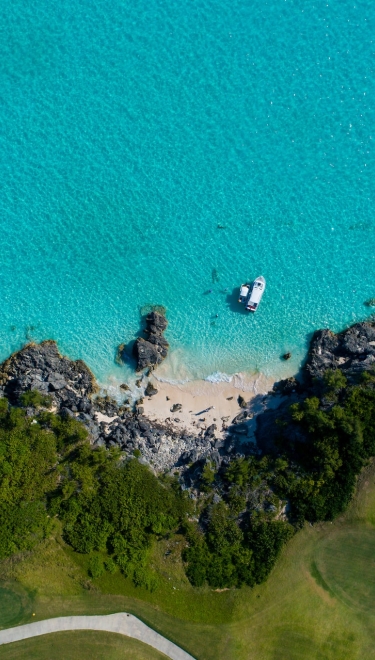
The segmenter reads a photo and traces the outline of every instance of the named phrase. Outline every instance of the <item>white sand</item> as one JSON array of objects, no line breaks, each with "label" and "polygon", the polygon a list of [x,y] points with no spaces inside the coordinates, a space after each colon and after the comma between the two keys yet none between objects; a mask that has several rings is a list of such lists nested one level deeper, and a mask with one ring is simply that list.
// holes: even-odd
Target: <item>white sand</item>
[{"label": "white sand", "polygon": [[[263,407],[264,395],[273,388],[273,379],[263,375],[237,374],[232,378],[231,382],[222,382],[214,383],[202,380],[188,382],[184,384],[175,384],[159,381],[157,374],[149,379],[158,390],[157,394],[149,398],[145,397],[143,405],[146,416],[153,420],[163,422],[168,419],[178,428],[197,432],[197,428],[205,428],[211,424],[216,423],[218,431],[222,431],[241,410],[238,401],[238,395],[243,396],[246,401],[256,398],[254,402],[254,413],[259,412]],[[182,411],[171,413],[172,404],[182,404]]]}]

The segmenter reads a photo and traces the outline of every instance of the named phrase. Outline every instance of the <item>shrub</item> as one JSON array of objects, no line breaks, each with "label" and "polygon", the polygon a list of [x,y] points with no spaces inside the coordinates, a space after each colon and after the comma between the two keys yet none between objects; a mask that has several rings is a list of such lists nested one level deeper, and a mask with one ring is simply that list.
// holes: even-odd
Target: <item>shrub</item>
[{"label": "shrub", "polygon": [[30,390],[23,393],[20,398],[20,402],[23,407],[31,407],[38,408],[40,407],[51,408],[52,404],[52,397],[49,395],[42,395],[39,391],[35,390]]},{"label": "shrub", "polygon": [[97,555],[93,555],[90,559],[89,566],[89,575],[93,578],[99,578],[103,574],[105,569],[104,566],[103,561],[101,557]]},{"label": "shrub", "polygon": [[105,570],[112,574],[113,574],[116,572],[117,568],[116,564],[112,558],[110,556],[104,563]]}]

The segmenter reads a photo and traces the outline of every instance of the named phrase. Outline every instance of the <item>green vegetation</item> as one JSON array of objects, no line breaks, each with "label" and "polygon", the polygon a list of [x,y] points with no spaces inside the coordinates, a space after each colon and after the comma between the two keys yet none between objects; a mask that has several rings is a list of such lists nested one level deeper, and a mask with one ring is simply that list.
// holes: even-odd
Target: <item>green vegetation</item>
[{"label": "green vegetation", "polygon": [[[5,399],[0,400],[0,559],[31,549],[52,533],[57,520],[61,522],[63,539],[77,552],[89,556],[86,574],[97,581],[106,571],[112,574],[118,569],[133,580],[134,585],[153,591],[158,588],[159,580],[151,566],[150,555],[155,541],[181,530],[184,535],[184,558],[187,563],[187,575],[194,586],[201,586],[206,582],[214,588],[238,587],[244,584],[252,585],[266,579],[284,543],[292,534],[292,527],[283,521],[272,521],[273,512],[248,515],[239,523],[238,516],[246,501],[245,493],[269,470],[269,461],[235,461],[227,470],[223,478],[230,487],[221,502],[212,504],[212,492],[217,476],[211,465],[204,466],[201,478],[204,495],[195,505],[180,488],[177,479],[164,476],[157,477],[135,458],[125,458],[118,449],[91,448],[85,428],[70,416],[62,418],[46,410],[49,400],[33,392],[24,394],[23,403],[28,409],[10,407]],[[193,514],[201,519],[202,527],[192,520]]]},{"label": "green vegetation", "polygon": [[31,610],[31,602],[29,596],[19,584],[13,581],[0,583],[0,627],[10,627],[22,622],[24,618],[30,616]]},{"label": "green vegetation", "polygon": [[[373,597],[372,560],[375,550],[375,469],[370,460],[375,453],[375,376],[367,372],[356,385],[348,384],[340,372],[329,372],[315,394],[280,417],[274,455],[238,458],[217,473],[209,463],[202,471],[203,493],[194,501],[187,497],[174,478],[154,475],[135,458],[126,459],[118,450],[91,449],[84,428],[74,420],[57,417],[34,400],[32,417],[0,400],[0,492],[4,505],[1,509],[1,578],[16,580],[28,591],[30,600],[19,600],[5,584],[0,595],[0,625],[7,626],[5,611],[9,610],[13,621],[29,620],[33,610],[38,618],[67,614],[129,610],[201,660],[304,658],[318,660],[375,659],[375,616],[372,610]],[[289,500],[292,525],[284,519],[285,500]],[[359,478],[358,495],[352,499]]]},{"label": "green vegetation", "polygon": [[2,647],[1,652],[2,660],[49,660],[53,658],[57,660],[93,660],[125,660],[166,660],[166,656],[160,653],[143,643],[118,634],[92,631],[74,631],[70,632],[57,633],[13,643]]},{"label": "green vegetation", "polygon": [[[20,584],[24,584],[32,595],[32,607],[22,622],[62,615],[104,613],[127,611],[134,613],[152,627],[182,646],[198,660],[290,660],[375,660],[375,616],[371,602],[374,581],[369,579],[372,564],[370,538],[375,538],[375,528],[372,522],[375,516],[375,464],[366,468],[361,474],[358,493],[346,514],[335,521],[306,526],[293,537],[284,549],[267,581],[252,588],[216,592],[205,587],[193,589],[186,579],[180,557],[183,537],[175,536],[157,541],[150,557],[161,583],[157,592],[135,587],[132,581],[119,572],[113,576],[106,571],[91,588],[86,584],[88,556],[75,553],[58,538],[44,541],[12,565],[10,558],[0,564],[1,576],[10,570]],[[69,659],[77,660],[84,655],[70,649]],[[92,649],[92,657],[100,657],[101,644]],[[30,658],[29,647],[25,647],[23,658]],[[56,646],[52,657],[58,657],[60,646]],[[363,561],[367,556],[369,561],[364,571]],[[335,555],[340,563],[339,569],[335,567]],[[2,648],[10,653],[12,646]]]},{"label": "green vegetation", "polygon": [[86,432],[79,423],[71,419],[65,421],[50,413],[41,413],[38,421],[32,417],[28,417],[23,409],[9,407],[6,399],[0,399],[0,559],[16,552],[30,549],[49,533],[51,522],[45,503],[47,494],[56,488],[60,475],[60,467],[57,463],[57,453],[86,437]]},{"label": "green vegetation", "polygon": [[30,390],[25,392],[21,395],[20,399],[22,406],[26,407],[30,406],[31,407],[38,408],[40,407],[51,408],[52,404],[52,399],[50,395],[43,395],[36,390]]},{"label": "green vegetation", "polygon": [[[300,525],[303,521],[331,520],[347,508],[354,491],[357,476],[370,457],[375,456],[375,374],[367,372],[362,373],[360,384],[348,385],[341,371],[328,372],[325,375],[320,395],[305,399],[304,404],[295,404],[291,406],[289,419],[285,420],[286,427],[280,434],[280,445],[285,463],[283,468],[275,472],[274,483],[275,490],[281,497],[289,499],[292,509],[292,514]],[[289,441],[291,436],[298,439],[293,442]]]},{"label": "green vegetation", "polygon": [[[251,456],[234,460],[216,473],[211,463],[203,464],[200,479],[202,495],[195,503],[181,490],[176,478],[154,475],[134,457],[127,458],[117,449],[91,448],[86,431],[75,419],[60,417],[46,410],[51,400],[34,392],[24,394],[22,404],[28,409],[9,407],[5,399],[0,400],[0,559],[31,548],[50,535],[56,520],[61,522],[63,539],[77,552],[89,556],[86,573],[95,580],[119,570],[138,587],[153,591],[158,588],[160,581],[152,567],[151,555],[154,543],[178,531],[183,534],[182,553],[188,579],[195,588],[207,584],[217,589],[256,585],[267,579],[283,546],[305,522],[332,519],[347,507],[354,492],[357,475],[375,451],[375,374],[365,372],[357,385],[348,385],[342,371],[326,372],[317,394],[292,407],[278,422],[277,451],[266,457]],[[288,500],[293,526],[285,520],[283,507]]]}]

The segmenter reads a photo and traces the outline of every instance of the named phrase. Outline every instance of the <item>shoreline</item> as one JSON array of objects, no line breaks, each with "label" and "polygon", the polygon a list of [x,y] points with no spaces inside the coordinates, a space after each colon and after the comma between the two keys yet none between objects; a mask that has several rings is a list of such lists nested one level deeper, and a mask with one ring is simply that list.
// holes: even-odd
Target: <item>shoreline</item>
[{"label": "shoreline", "polygon": [[[217,426],[216,435],[222,437],[234,418],[243,410],[238,401],[238,396],[243,396],[248,404],[252,404],[252,411],[255,416],[266,407],[265,401],[275,382],[274,378],[260,374],[240,373],[233,376],[229,382],[213,382],[201,379],[178,384],[168,382],[163,379],[159,379],[157,372],[151,375],[148,379],[158,391],[154,396],[144,397],[142,405],[145,415],[150,421],[162,423],[170,423],[180,431],[197,432],[206,429],[213,424]],[[182,406],[179,410],[171,411],[172,407],[178,404]]]}]

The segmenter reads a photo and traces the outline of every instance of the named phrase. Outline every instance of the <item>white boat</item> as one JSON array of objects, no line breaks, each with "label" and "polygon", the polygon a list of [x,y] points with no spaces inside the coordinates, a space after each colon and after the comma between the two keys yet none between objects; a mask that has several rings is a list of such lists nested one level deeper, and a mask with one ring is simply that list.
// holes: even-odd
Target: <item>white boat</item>
[{"label": "white boat", "polygon": [[253,282],[250,289],[246,303],[246,308],[248,311],[255,312],[258,307],[264,292],[266,286],[266,282],[264,276],[258,276]]},{"label": "white boat", "polygon": [[240,289],[238,302],[245,304],[249,295],[250,290],[252,285],[251,283],[246,283],[241,285]]}]

